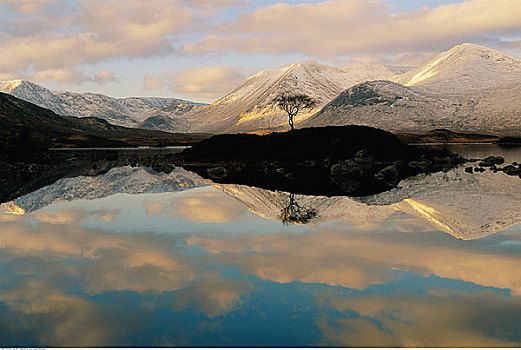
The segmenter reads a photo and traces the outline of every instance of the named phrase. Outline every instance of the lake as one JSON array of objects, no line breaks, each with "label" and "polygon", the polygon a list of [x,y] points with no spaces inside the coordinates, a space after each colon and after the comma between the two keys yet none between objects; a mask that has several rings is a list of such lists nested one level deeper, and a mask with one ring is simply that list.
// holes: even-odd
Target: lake
[{"label": "lake", "polygon": [[[217,184],[179,168],[166,175],[146,167],[116,167],[101,175],[64,178],[0,206],[0,344],[4,346],[128,347],[177,346],[356,346],[427,346],[442,347],[521,346],[521,178],[500,172],[466,173],[463,167],[444,173],[422,175],[402,181],[395,190],[363,198],[311,196],[264,190],[243,185]],[[502,154],[507,162],[521,162],[521,148],[504,148],[494,145],[449,145],[450,149],[470,159]]]}]

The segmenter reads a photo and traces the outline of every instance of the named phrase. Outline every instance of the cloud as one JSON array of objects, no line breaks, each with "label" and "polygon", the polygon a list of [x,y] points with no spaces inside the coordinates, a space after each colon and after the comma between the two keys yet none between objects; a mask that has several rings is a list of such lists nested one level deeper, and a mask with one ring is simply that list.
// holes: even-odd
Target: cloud
[{"label": "cloud", "polygon": [[222,0],[218,1],[212,0],[184,0],[188,3],[197,7],[206,8],[217,8],[234,7],[242,5],[244,5],[250,1],[248,0]]},{"label": "cloud", "polygon": [[112,82],[118,82],[119,80],[113,73],[105,70],[94,74],[86,74],[74,69],[46,69],[25,77],[23,78],[39,82],[49,81],[53,81],[66,83],[73,84],[80,84],[84,82],[95,82],[99,83]]},{"label": "cloud", "polygon": [[[0,36],[0,72],[7,73],[15,72],[29,74],[32,70],[36,74],[41,74],[52,79],[51,70],[66,70],[81,64],[96,63],[109,59],[124,57],[147,57],[174,52],[175,37],[188,29],[195,22],[193,9],[183,2],[172,0],[130,1],[107,0],[89,0],[76,3],[55,1],[37,2],[10,2],[9,6],[24,16],[11,18],[0,26],[3,33]],[[102,72],[92,77],[90,81],[104,81],[113,78]],[[74,80],[73,77],[54,74],[61,81]]]},{"label": "cloud", "polygon": [[39,210],[26,215],[29,217],[37,219],[40,223],[59,224],[72,224],[79,223],[89,218],[97,217],[107,222],[114,220],[117,216],[119,212],[118,211],[104,210],[86,210],[83,208],[72,208],[55,211],[49,210]]},{"label": "cloud", "polygon": [[247,209],[233,199],[229,198],[224,199],[221,193],[215,193],[209,192],[207,193],[192,193],[191,197],[178,198],[174,204],[174,207],[177,212],[173,212],[172,214],[187,220],[196,221],[203,223],[222,223],[238,221],[247,211]]},{"label": "cloud", "polygon": [[47,82],[51,81],[71,84],[74,85],[78,85],[87,82],[94,82],[102,84],[108,82],[118,82],[121,80],[111,72],[106,70],[91,74],[85,73],[73,68],[67,68],[61,69],[46,69],[33,73],[0,73],[0,80],[4,80],[21,79],[39,82]]},{"label": "cloud", "polygon": [[173,81],[175,91],[192,95],[207,97],[220,97],[236,88],[245,79],[245,75],[234,68],[222,66],[206,66],[187,70],[177,74],[174,78]]},{"label": "cloud", "polygon": [[49,5],[57,2],[54,0],[3,0],[4,3],[8,5],[10,9],[21,14],[33,14],[31,15],[39,14],[45,11]]},{"label": "cloud", "polygon": [[503,50],[507,50],[512,51],[517,53],[521,53],[521,40],[513,40],[509,41],[501,41],[496,45],[499,49]]},{"label": "cloud", "polygon": [[331,0],[318,2],[297,4],[279,3],[259,8],[250,13],[242,13],[236,20],[222,24],[213,32],[197,43],[185,45],[184,52],[197,53],[216,51],[235,51],[245,53],[268,53],[277,54],[298,53],[325,58],[333,58],[337,56],[354,56],[372,53],[399,54],[411,51],[438,51],[465,41],[478,41],[489,42],[490,38],[505,33],[521,33],[521,2],[514,0],[472,0],[430,8],[426,7],[418,10],[396,14],[390,1],[382,0],[369,1],[365,0]]},{"label": "cloud", "polygon": [[[93,63],[112,58],[121,57],[143,57],[171,52],[173,48],[171,42],[167,37],[183,31],[183,28],[191,23],[192,17],[191,11],[174,1],[156,1],[157,6],[149,6],[147,2],[135,1],[107,1],[103,2],[93,1],[82,2],[83,8],[71,15],[76,25],[84,30],[76,32],[68,30],[69,26],[60,26],[53,31],[45,33],[28,33],[24,36],[6,38],[1,43],[0,52],[4,58],[0,63],[0,70],[23,70],[33,67],[36,71],[53,68],[60,68],[87,63]],[[53,20],[52,16],[47,20]],[[103,7],[103,11],[98,10]]]},{"label": "cloud", "polygon": [[168,73],[161,76],[154,76],[147,74],[143,77],[142,87],[146,90],[156,90],[167,87],[172,93],[182,93],[188,95],[207,98],[215,98],[220,97],[230,92],[243,82],[246,77],[244,73],[234,68],[233,67],[219,66],[207,66],[199,67],[175,73]]},{"label": "cloud", "polygon": [[219,10],[226,8],[239,7],[243,7],[249,4],[251,0],[221,0],[217,1],[213,0],[185,0],[186,3],[200,10],[203,10],[203,13],[208,15],[214,13]]},{"label": "cloud", "polygon": [[155,201],[149,201],[144,204],[145,211],[149,217],[153,216],[157,216],[164,213],[164,212],[167,207],[168,206],[164,203]]},{"label": "cloud", "polygon": [[142,84],[142,89],[145,90],[158,90],[166,86],[166,85],[161,78],[161,77],[157,76],[153,76],[148,74],[146,74],[143,79]]},{"label": "cloud", "polygon": [[226,196],[219,192],[191,192],[189,197],[181,195],[173,200],[164,202],[158,201],[147,201],[144,205],[144,209],[149,217],[156,216],[164,216],[176,219],[182,219],[204,223],[223,223],[241,221],[248,212],[246,208],[233,199]]},{"label": "cloud", "polygon": [[[123,235],[107,234],[98,230],[74,227],[65,223],[76,222],[75,213],[71,211],[34,216],[40,222],[36,226],[23,222],[2,222],[2,234],[0,238],[0,247],[4,258],[22,257],[29,262],[29,258],[50,259],[58,264],[47,271],[43,268],[37,273],[41,276],[46,272],[53,275],[59,270],[60,258],[82,260],[84,263],[66,271],[67,275],[80,275],[85,292],[93,294],[99,294],[109,291],[129,290],[144,293],[162,292],[180,289],[193,281],[197,274],[197,268],[186,262],[184,258],[173,253],[170,248],[172,243],[164,238],[147,235]],[[19,273],[26,268],[24,263],[16,264],[16,269]]]}]

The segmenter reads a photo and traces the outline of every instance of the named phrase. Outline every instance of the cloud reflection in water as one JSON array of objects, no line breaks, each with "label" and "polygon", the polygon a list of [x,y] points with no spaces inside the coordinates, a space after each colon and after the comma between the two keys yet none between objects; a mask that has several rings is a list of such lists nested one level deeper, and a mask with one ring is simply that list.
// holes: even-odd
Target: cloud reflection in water
[{"label": "cloud reflection in water", "polygon": [[[309,226],[284,226],[279,222],[255,216],[239,202],[211,187],[170,194],[145,194],[56,204],[23,216],[0,216],[0,309],[9,314],[10,327],[19,329],[13,334],[30,334],[35,345],[59,346],[192,345],[245,345],[248,338],[250,345],[440,345],[520,345],[521,341],[518,330],[521,287],[521,260],[518,245],[501,243],[520,241],[517,230],[466,242],[436,231],[419,218],[403,215],[392,215],[377,221],[350,223],[337,221]],[[10,345],[21,343],[0,332],[1,342]],[[133,223],[146,220],[145,229]],[[407,276],[415,276],[414,287]],[[364,339],[373,339],[374,343],[363,343]]]}]

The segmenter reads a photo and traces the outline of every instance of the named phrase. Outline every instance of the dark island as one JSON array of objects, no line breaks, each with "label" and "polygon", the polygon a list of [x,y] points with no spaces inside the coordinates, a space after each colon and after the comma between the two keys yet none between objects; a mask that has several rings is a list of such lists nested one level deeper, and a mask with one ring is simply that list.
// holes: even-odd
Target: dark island
[{"label": "dark island", "polygon": [[370,127],[350,125],[352,126],[297,129],[292,131],[265,135],[241,134],[217,135],[203,141],[179,154],[166,156],[151,162],[159,164],[166,162],[181,166],[215,182],[242,184],[309,195],[339,195],[364,196],[385,191],[397,186],[400,180],[417,174],[447,171],[465,162],[463,158],[448,151],[432,150],[404,144],[392,133]]}]

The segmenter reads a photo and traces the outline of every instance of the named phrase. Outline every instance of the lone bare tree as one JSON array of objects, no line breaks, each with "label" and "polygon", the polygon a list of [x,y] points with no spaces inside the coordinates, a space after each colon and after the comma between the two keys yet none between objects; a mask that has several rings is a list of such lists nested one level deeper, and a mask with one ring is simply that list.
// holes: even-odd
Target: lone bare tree
[{"label": "lone bare tree", "polygon": [[288,121],[292,131],[294,128],[294,117],[297,116],[300,111],[310,109],[317,105],[317,102],[309,96],[302,94],[290,94],[284,93],[276,99],[278,106],[287,113],[288,117]]},{"label": "lone bare tree", "polygon": [[284,225],[297,224],[305,224],[317,216],[317,211],[312,208],[307,208],[299,204],[295,199],[295,195],[293,193],[289,195],[289,202],[286,207],[282,208],[279,218]]}]

